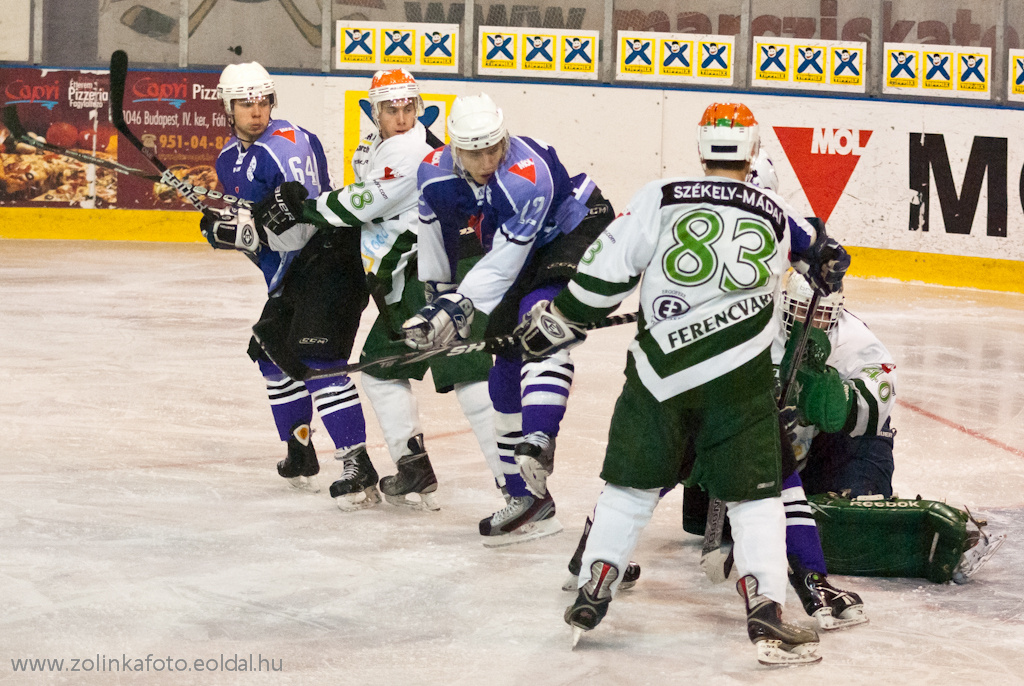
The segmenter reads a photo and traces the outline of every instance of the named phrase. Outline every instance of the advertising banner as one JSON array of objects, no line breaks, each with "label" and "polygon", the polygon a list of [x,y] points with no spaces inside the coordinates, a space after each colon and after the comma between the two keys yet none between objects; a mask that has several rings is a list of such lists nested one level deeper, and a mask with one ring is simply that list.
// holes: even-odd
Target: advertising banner
[{"label": "advertising banner", "polygon": [[867,46],[866,42],[836,41],[812,39],[793,39],[762,36],[753,39],[752,80],[753,86],[862,93],[866,91],[865,71]]},{"label": "advertising banner", "polygon": [[344,70],[372,70],[404,67],[413,72],[458,73],[459,26],[455,24],[445,24],[359,21],[345,20],[336,22],[335,69]]},{"label": "advertising banner", "polygon": [[599,32],[593,31],[519,28],[480,26],[478,37],[478,56],[477,67],[479,75],[512,76],[539,78],[597,80],[599,73],[598,46]]},{"label": "advertising banner", "polygon": [[[930,45],[898,43],[885,43],[885,80],[882,92],[889,94],[904,94],[981,99],[991,99],[991,49],[986,47]],[[1013,73],[1014,64],[1012,58],[1009,73]]]},{"label": "advertising banner", "polygon": [[1009,82],[1007,92],[1007,96],[1009,100],[1019,102],[1024,101],[1024,50],[1013,49],[1009,50],[1008,63],[1009,66],[1008,71]]},{"label": "advertising banner", "polygon": [[[213,163],[230,134],[222,104],[214,97],[218,74],[185,74],[173,72],[133,71],[128,73],[124,101],[126,122],[145,145],[153,149],[166,166],[195,185],[213,189],[217,187]],[[30,68],[0,69],[0,92],[3,106],[16,105],[20,121],[30,134],[52,144],[140,169],[147,174],[156,173],[145,157],[119,136],[109,121],[109,74],[105,71],[61,70]],[[0,129],[4,141],[0,158],[0,206],[61,207],[155,209],[191,209],[171,187],[116,172],[13,141],[7,129]]]},{"label": "advertising banner", "polygon": [[632,31],[618,31],[617,36],[618,58],[616,62],[616,79],[626,81],[646,81],[732,85],[734,64],[733,56],[734,36],[663,33]]}]

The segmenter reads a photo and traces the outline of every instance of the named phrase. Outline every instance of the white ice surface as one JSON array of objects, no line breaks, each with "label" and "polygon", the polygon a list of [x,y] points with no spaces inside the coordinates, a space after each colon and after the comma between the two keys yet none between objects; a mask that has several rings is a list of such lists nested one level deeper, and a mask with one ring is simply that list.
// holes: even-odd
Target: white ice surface
[{"label": "white ice surface", "polygon": [[[822,636],[821,665],[777,670],[761,667],[746,637],[741,602],[730,585],[712,586],[698,570],[699,540],[681,531],[679,493],[663,499],[634,556],[644,569],[637,589],[618,595],[605,621],[572,651],[562,613],[571,596],[560,591],[566,564],[602,484],[598,476],[610,412],[621,385],[628,326],[596,332],[574,355],[577,375],[550,482],[565,533],[498,551],[482,548],[476,522],[503,504],[454,398],[417,385],[427,442],[440,482],[441,513],[416,513],[385,506],[346,515],[335,508],[325,488],[340,473],[326,431],[315,433],[324,491],[314,496],[289,490],[273,466],[282,456],[258,371],[245,355],[248,332],[265,299],[259,274],[243,257],[195,245],[22,241],[0,241],[0,683],[169,684],[417,684],[521,686],[564,684],[1014,684],[1024,683],[1024,609],[1019,572],[1024,564],[1024,296],[850,279],[847,305],[869,323],[897,357],[899,381],[896,491],[971,507],[1010,538],[971,584],[940,586],[924,580],[836,577],[833,582],[861,593],[872,621],[867,626]],[[271,673],[69,672],[75,659],[147,659],[173,661],[261,655],[282,669]],[[370,454],[380,474],[394,473],[372,412],[367,412]],[[64,674],[15,673],[12,659],[64,658]],[[787,619],[811,624],[791,591]]]}]

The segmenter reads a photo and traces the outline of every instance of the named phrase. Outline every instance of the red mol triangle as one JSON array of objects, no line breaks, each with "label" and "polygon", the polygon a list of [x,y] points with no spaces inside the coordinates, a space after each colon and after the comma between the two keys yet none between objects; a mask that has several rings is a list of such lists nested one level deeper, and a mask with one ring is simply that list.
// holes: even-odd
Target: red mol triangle
[{"label": "red mol triangle", "polygon": [[873,132],[864,130],[817,128],[773,127],[776,134],[795,172],[815,216],[827,222],[846,186]]}]

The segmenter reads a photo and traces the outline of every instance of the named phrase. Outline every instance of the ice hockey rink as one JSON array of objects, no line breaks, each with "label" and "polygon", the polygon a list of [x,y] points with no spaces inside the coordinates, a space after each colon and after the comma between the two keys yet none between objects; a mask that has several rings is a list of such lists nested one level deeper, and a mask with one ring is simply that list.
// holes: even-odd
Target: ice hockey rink
[{"label": "ice hockey rink", "polygon": [[[1024,684],[1024,550],[1024,295],[848,278],[847,307],[867,321],[896,357],[898,388],[895,489],[900,496],[944,500],[988,518],[990,531],[1008,534],[1007,542],[968,585],[937,585],[922,579],[833,577],[834,584],[862,594],[871,623],[822,636],[820,665],[784,668],[760,667],[746,635],[742,602],[731,584],[711,585],[698,566],[700,540],[681,531],[680,493],[665,496],[633,557],[644,569],[636,589],[618,594],[604,622],[570,651],[570,631],[561,616],[572,596],[560,590],[569,558],[603,483],[598,478],[610,413],[621,384],[625,349],[634,325],[596,331],[575,353],[576,379],[550,482],[565,531],[556,536],[502,549],[484,549],[476,522],[504,504],[454,399],[417,385],[427,444],[439,481],[440,513],[411,512],[386,505],[352,514],[338,511],[326,488],[341,473],[325,430],[313,435],[322,466],[320,494],[291,491],[274,469],[283,452],[272,423],[261,377],[244,350],[265,296],[260,275],[246,259],[201,245],[0,240],[0,474],[0,684],[385,684],[462,685],[805,684]],[[367,409],[369,449],[378,473],[395,473],[371,410]],[[15,660],[62,660],[63,671],[15,671]],[[790,621],[811,626],[791,589],[786,614]]]}]

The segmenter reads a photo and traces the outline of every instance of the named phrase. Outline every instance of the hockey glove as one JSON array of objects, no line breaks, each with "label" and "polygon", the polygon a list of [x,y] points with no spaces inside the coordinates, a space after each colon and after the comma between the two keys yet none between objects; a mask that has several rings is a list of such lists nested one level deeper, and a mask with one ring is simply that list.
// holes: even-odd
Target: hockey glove
[{"label": "hockey glove", "polygon": [[587,335],[585,329],[564,317],[550,301],[544,300],[536,303],[525,316],[513,332],[513,336],[519,340],[527,358],[537,358],[550,356],[560,350],[572,347],[584,341]]},{"label": "hockey glove", "polygon": [[851,263],[851,259],[845,248],[836,241],[826,235],[823,231],[819,231],[816,242],[804,253],[798,256],[794,263],[794,267],[800,272],[805,274],[813,287],[824,295],[839,291],[842,285],[842,281]]},{"label": "hockey glove", "polygon": [[[801,369],[805,368],[819,372],[824,372],[827,366],[827,360],[831,353],[831,344],[825,330],[812,327],[808,335],[802,358],[799,364]],[[802,321],[793,322],[791,333],[787,341],[784,355],[780,367],[781,378],[789,378],[797,345],[802,335],[804,325]]]},{"label": "hockey glove", "polygon": [[303,185],[295,181],[288,181],[277,187],[273,192],[253,207],[253,214],[257,226],[266,232],[271,232],[279,236],[298,223],[303,214],[303,204],[309,193]]},{"label": "hockey glove", "polygon": [[800,387],[797,402],[797,407],[809,423],[826,433],[839,432],[845,424],[854,400],[850,387],[844,383],[836,368],[828,367],[822,372],[803,367],[797,371],[797,381]]},{"label": "hockey glove", "polygon": [[244,208],[239,208],[235,211],[229,210],[218,210],[207,208],[203,212],[200,224],[202,234],[215,249],[232,249],[239,250],[252,254],[256,253],[260,249],[261,235],[256,226],[249,210]]},{"label": "hockey glove", "polygon": [[455,341],[468,339],[470,333],[474,310],[471,300],[456,292],[452,292],[440,296],[432,303],[421,309],[417,314],[405,321],[402,327],[406,344],[414,349],[423,350],[446,346]]},{"label": "hockey glove", "polygon": [[445,282],[428,281],[424,283],[425,291],[425,299],[427,304],[433,303],[442,295],[457,290],[457,284]]}]

